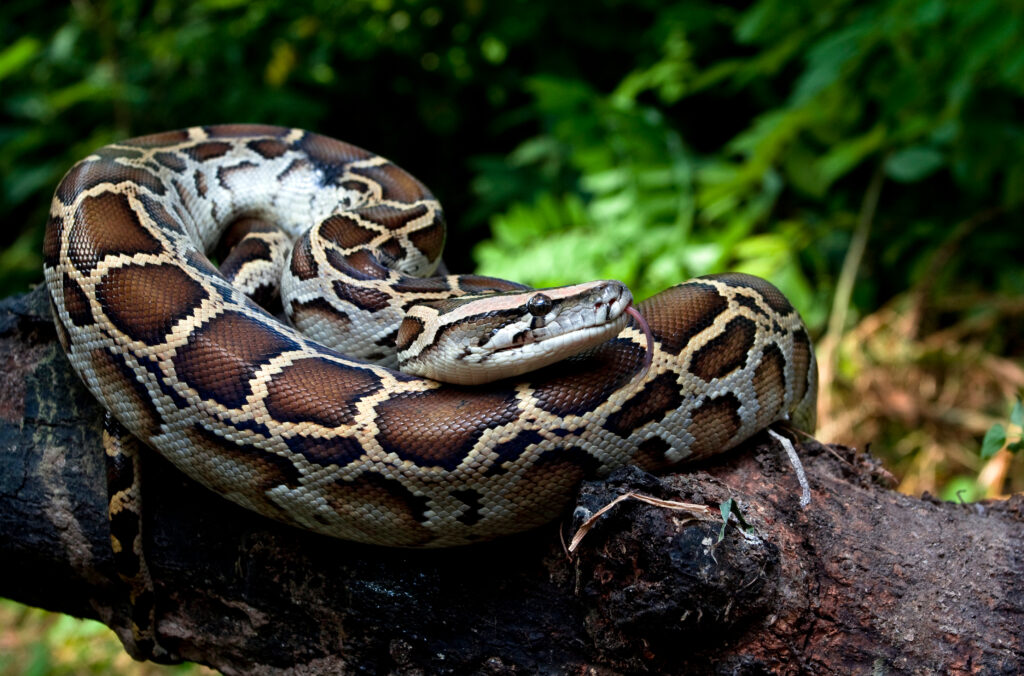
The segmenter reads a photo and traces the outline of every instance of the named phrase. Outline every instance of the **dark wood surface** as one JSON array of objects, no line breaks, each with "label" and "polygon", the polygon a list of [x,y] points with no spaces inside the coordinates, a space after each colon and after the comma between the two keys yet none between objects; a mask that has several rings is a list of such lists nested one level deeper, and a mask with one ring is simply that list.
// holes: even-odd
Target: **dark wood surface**
[{"label": "dark wood surface", "polygon": [[[658,478],[629,467],[582,487],[575,512],[548,527],[488,544],[443,551],[394,550],[342,542],[299,531],[247,512],[191,482],[155,454],[146,455],[144,499],[147,556],[155,579],[160,640],[182,657],[232,673],[397,673],[401,674],[826,673],[1021,673],[1024,661],[1024,499],[963,505],[897,494],[887,473],[865,452],[809,441],[799,448],[814,493],[811,505],[801,510],[796,477],[782,453],[763,435],[715,461]],[[123,635],[127,625],[126,593],[114,573],[105,517],[106,490],[100,443],[101,411],[74,376],[56,341],[43,292],[0,301],[0,596],[104,622]],[[571,558],[562,547],[585,517],[627,491],[713,506],[733,497],[751,528],[748,533],[732,523],[718,542],[722,522],[631,500],[620,503],[597,523]]]}]

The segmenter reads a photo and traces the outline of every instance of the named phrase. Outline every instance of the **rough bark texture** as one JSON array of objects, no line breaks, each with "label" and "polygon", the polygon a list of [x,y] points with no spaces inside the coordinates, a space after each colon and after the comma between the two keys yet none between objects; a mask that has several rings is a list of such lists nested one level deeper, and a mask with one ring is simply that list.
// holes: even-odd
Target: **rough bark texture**
[{"label": "rough bark texture", "polygon": [[[1020,673],[1024,667],[1024,496],[998,503],[955,504],[894,494],[889,477],[868,454],[809,441],[800,449],[814,493],[810,507],[799,509],[797,481],[782,454],[763,437],[715,462],[658,478],[629,467],[582,488],[574,517],[530,533],[485,545],[446,551],[391,550],[335,541],[286,527],[246,512],[194,484],[152,453],[145,459],[146,552],[155,578],[161,641],[181,656],[232,673],[493,673]],[[105,480],[99,440],[101,412],[70,370],[53,335],[44,294],[37,292],[0,303],[0,358],[4,366],[0,391],[0,596],[100,621],[126,632],[126,595],[114,572],[105,517]],[[731,525],[719,542],[720,523],[635,501],[620,502],[587,534],[573,559],[564,554],[559,532],[572,533],[582,519],[626,491],[716,506],[729,497],[737,501],[751,531]]]}]

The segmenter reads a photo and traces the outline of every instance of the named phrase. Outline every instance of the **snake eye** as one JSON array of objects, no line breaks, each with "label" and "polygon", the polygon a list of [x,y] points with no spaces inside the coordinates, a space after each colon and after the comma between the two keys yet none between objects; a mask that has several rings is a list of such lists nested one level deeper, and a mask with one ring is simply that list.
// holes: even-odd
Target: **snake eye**
[{"label": "snake eye", "polygon": [[541,293],[537,293],[527,301],[527,309],[530,314],[537,317],[543,316],[550,312],[553,306],[552,300],[547,296]]}]

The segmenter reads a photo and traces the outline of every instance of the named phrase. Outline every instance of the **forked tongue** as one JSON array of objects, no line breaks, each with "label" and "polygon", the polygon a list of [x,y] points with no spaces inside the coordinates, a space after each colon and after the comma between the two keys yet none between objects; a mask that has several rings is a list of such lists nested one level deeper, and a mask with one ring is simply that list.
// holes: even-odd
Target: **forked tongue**
[{"label": "forked tongue", "polygon": [[654,342],[653,335],[645,318],[637,311],[633,305],[629,305],[624,311],[633,318],[646,337],[647,345],[645,352],[642,371],[638,374],[637,378],[642,379],[647,373],[652,363],[653,358]]}]

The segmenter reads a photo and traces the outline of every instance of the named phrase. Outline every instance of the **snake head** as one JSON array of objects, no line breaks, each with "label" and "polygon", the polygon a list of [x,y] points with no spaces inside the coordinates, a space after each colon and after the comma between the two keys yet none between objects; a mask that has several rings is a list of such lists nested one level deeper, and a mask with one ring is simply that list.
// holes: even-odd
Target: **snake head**
[{"label": "snake head", "polygon": [[625,327],[633,297],[628,288],[619,281],[597,281],[577,285],[547,289],[461,297],[440,301],[417,304],[409,308],[397,336],[399,368],[405,372],[455,384],[472,385],[514,376],[549,365],[613,338]]}]

